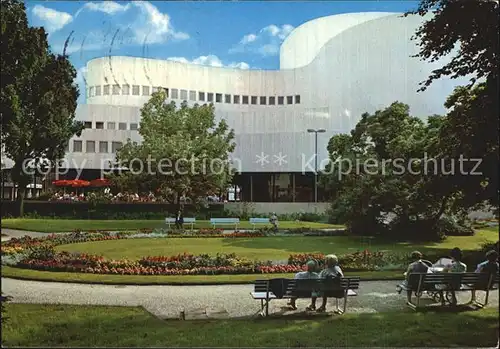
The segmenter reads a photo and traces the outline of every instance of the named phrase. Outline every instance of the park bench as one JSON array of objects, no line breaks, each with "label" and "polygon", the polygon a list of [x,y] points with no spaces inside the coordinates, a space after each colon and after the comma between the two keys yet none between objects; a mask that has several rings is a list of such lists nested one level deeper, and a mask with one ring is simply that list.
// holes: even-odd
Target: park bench
[{"label": "park bench", "polygon": [[255,226],[258,224],[264,224],[266,225],[270,223],[270,219],[268,218],[250,218],[249,221],[252,226],[252,227],[255,231]]},{"label": "park bench", "polygon": [[[345,313],[347,305],[347,300],[349,296],[358,296],[355,290],[359,289],[360,277],[345,277],[340,279],[340,282],[334,282],[333,280],[319,279],[282,279],[256,280],[254,284],[254,290],[250,295],[256,300],[260,300],[261,308],[258,312],[261,316],[269,316],[269,304],[271,300],[276,299],[305,298],[311,298],[313,291],[321,291],[323,295],[336,298],[336,307],[335,312],[341,314]],[[275,294],[272,290],[271,282],[282,280],[286,288],[282,296]],[[344,300],[342,309],[339,308],[339,293]],[[317,301],[322,301],[320,296]]]},{"label": "park bench", "polygon": [[237,229],[240,222],[239,218],[211,218],[210,221],[210,223],[214,229],[216,226],[217,225],[234,225],[235,227],[235,229]]},{"label": "park bench", "polygon": [[[441,305],[446,305],[446,300],[451,304],[456,292],[471,292],[471,300],[466,304],[471,304],[481,308],[487,305],[489,298],[489,290],[498,289],[499,278],[498,274],[478,273],[414,273],[409,275],[408,285],[401,285],[403,290],[407,291],[407,305],[414,310],[418,310],[420,304],[420,300],[424,292],[430,295],[434,298],[436,294],[440,294]],[[482,303],[476,299],[476,291],[485,291],[485,301]],[[412,302],[412,295],[415,294],[416,302]]]},{"label": "park bench", "polygon": [[[196,222],[196,218],[193,218],[189,217],[187,218],[183,218],[184,222],[184,224],[190,224],[191,226],[191,230],[193,230]],[[176,218],[167,217],[165,220],[166,224],[167,224],[169,229],[170,229],[171,225],[176,223]]]}]

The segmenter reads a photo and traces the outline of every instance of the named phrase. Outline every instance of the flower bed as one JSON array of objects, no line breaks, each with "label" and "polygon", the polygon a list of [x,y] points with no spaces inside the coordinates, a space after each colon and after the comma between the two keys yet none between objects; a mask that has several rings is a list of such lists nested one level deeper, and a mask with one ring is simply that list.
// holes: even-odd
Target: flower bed
[{"label": "flower bed", "polygon": [[[21,268],[50,271],[57,271],[104,274],[143,275],[200,275],[233,274],[294,273],[304,270],[306,262],[311,259],[317,260],[321,269],[325,256],[321,254],[292,254],[287,263],[251,260],[239,257],[234,254],[201,255],[183,254],[172,256],[146,256],[136,260],[123,259],[119,260],[111,260],[100,256],[81,253],[59,252],[55,251],[54,247],[60,245],[85,242],[140,238],[145,237],[189,237],[187,234],[164,233],[151,230],[138,233],[126,232],[111,233],[107,232],[97,232],[50,235],[42,238],[36,238],[24,237],[20,239],[12,239],[2,244],[1,248],[2,258],[2,263]],[[362,251],[339,256],[339,262],[344,271],[365,271],[378,270],[392,266],[403,270],[409,259],[406,255],[398,256],[378,252]],[[240,232],[225,234],[220,230],[211,229],[203,232],[203,237],[260,237],[265,235],[260,231],[244,233]]]}]

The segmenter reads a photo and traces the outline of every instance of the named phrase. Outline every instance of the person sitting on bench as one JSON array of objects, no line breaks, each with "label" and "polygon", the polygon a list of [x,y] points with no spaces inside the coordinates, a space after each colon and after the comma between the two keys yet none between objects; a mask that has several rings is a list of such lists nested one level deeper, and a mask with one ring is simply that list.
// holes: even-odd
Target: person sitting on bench
[{"label": "person sitting on bench", "polygon": [[[331,254],[326,256],[326,268],[320,272],[319,277],[321,279],[328,279],[339,280],[344,276],[342,271],[338,264],[338,259],[336,255]],[[323,299],[322,304],[317,310],[317,312],[326,312],[327,296],[323,295]]]},{"label": "person sitting on bench", "polygon": [[423,264],[422,257],[423,257],[422,253],[418,251],[415,251],[411,253],[411,258],[413,261],[408,267],[406,272],[404,274],[406,278],[403,282],[403,283],[397,286],[397,290],[400,294],[403,288],[404,287],[408,286],[409,275],[413,273],[427,273],[428,271],[428,267],[424,262]]},{"label": "person sitting on bench", "polygon": [[497,251],[493,250],[491,250],[486,253],[486,261],[483,262],[477,265],[477,268],[475,272],[480,273],[487,273],[494,274],[498,273],[499,269],[499,265],[498,260],[499,255]]},{"label": "person sitting on bench", "polygon": [[[491,250],[486,253],[486,261],[483,262],[477,265],[477,269],[474,271],[477,273],[498,274],[499,269],[499,265],[498,260],[499,254],[496,250]],[[472,294],[472,298],[475,299],[476,294],[476,290],[472,290],[471,292]]]},{"label": "person sitting on bench", "polygon": [[[443,272],[460,273],[465,273],[467,270],[467,265],[462,262],[462,252],[460,248],[456,247],[451,250],[450,254],[451,260],[452,258],[452,263],[444,267]],[[440,285],[436,285],[436,289],[439,290],[440,297],[442,302],[444,297],[443,290],[447,289],[448,285],[442,284],[438,284]],[[455,305],[457,304],[456,294],[453,291],[451,294],[451,303]]]},{"label": "person sitting on bench", "polygon": [[[299,272],[295,275],[294,279],[316,279],[320,276],[315,272],[317,266],[316,261],[311,260],[306,263],[307,271]],[[311,304],[305,310],[309,311],[315,310],[316,304],[317,294],[313,291],[311,299]],[[291,297],[288,306],[293,310],[297,310],[296,303],[297,298]]]}]

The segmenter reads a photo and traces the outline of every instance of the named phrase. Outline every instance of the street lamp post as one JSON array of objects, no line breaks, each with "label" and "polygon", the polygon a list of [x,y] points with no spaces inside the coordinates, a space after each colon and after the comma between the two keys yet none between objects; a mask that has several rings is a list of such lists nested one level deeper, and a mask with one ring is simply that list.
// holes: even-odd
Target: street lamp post
[{"label": "street lamp post", "polygon": [[314,195],[316,204],[318,201],[318,185],[317,181],[318,163],[318,133],[322,133],[326,132],[326,130],[322,128],[319,129],[307,129],[308,134],[309,133],[314,133],[315,135],[315,178],[314,176],[315,195]]}]

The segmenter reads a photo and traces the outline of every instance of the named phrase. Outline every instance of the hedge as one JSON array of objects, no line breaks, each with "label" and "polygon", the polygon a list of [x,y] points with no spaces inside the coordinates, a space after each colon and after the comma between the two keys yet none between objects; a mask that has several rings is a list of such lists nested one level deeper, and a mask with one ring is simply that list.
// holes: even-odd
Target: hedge
[{"label": "hedge", "polygon": [[[24,202],[24,208],[25,216],[32,217],[47,217],[60,218],[85,219],[163,219],[167,216],[175,216],[178,208],[176,204],[154,203],[102,203],[94,204],[87,202],[66,202],[34,201],[28,200]],[[224,204],[211,204],[210,206],[201,208],[193,205],[184,205],[184,217],[194,216],[198,219],[208,219],[212,217],[221,217],[224,213]],[[2,218],[19,216],[19,207],[17,202],[4,200],[2,203],[1,214]]]}]

